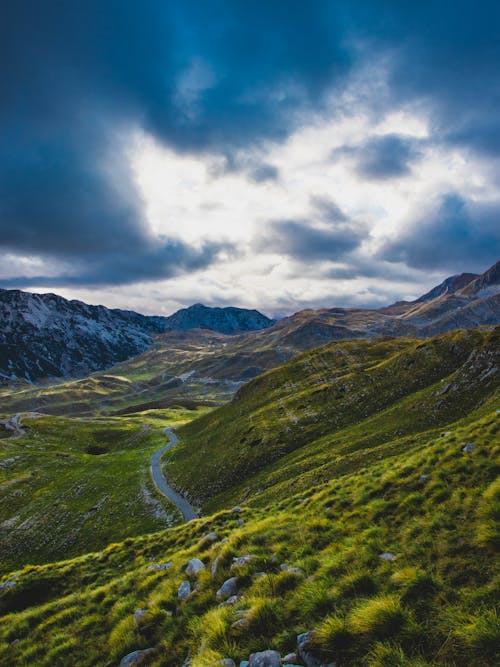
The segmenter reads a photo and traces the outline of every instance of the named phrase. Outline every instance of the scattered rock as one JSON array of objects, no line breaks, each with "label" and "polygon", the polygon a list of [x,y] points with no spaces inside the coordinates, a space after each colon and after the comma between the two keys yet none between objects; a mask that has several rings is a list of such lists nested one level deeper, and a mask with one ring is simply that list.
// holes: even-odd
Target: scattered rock
[{"label": "scattered rock", "polygon": [[429,481],[430,477],[430,476],[426,474],[422,474],[421,476],[420,474],[419,480],[420,482],[425,484],[426,483]]},{"label": "scattered rock", "polygon": [[473,443],[466,443],[462,450],[465,453],[470,453],[474,451],[476,447],[475,446]]},{"label": "scattered rock", "polygon": [[245,522],[243,518],[242,520],[241,518],[236,521],[238,522],[236,522],[238,526],[242,526]]},{"label": "scattered rock", "polygon": [[292,567],[285,563],[284,563],[280,565],[280,570],[292,572],[296,574],[304,574],[304,571],[299,567]]},{"label": "scattered rock", "polygon": [[299,659],[296,653],[289,653],[291,654],[287,654],[283,659],[283,663],[297,663]]},{"label": "scattered rock", "polygon": [[261,652],[251,654],[250,657],[248,667],[281,667],[281,659],[280,654],[276,651],[270,650],[266,650]]},{"label": "scattered rock", "polygon": [[232,605],[236,603],[238,600],[238,599],[237,595],[233,595],[219,605],[220,606],[228,605]]},{"label": "scattered rock", "polygon": [[234,513],[240,513],[242,512],[242,508],[238,506],[234,506],[231,511]]},{"label": "scattered rock", "polygon": [[142,619],[147,615],[147,611],[141,608],[137,608],[134,613],[134,621],[136,625],[139,625]]},{"label": "scattered rock", "polygon": [[259,571],[261,572],[254,573],[252,576],[253,579],[258,579],[264,576],[266,576],[267,573],[263,571]]},{"label": "scattered rock", "polygon": [[226,659],[222,659],[219,664],[224,667],[236,667],[236,663],[231,659],[225,658]]},{"label": "scattered rock", "polygon": [[207,542],[212,542],[210,543],[217,541],[218,537],[217,533],[213,531],[203,536],[202,539]]},{"label": "scattered rock", "polygon": [[147,571],[163,571],[169,569],[173,566],[173,564],[170,560],[169,562],[161,564],[157,564],[157,563],[152,564],[147,567]]},{"label": "scattered rock", "polygon": [[319,659],[309,647],[308,645],[313,635],[311,631],[297,636],[297,651],[298,655],[305,666],[306,667],[335,667],[335,663],[325,663]]},{"label": "scattered rock", "polygon": [[120,663],[120,667],[132,667],[144,663],[147,659],[157,653],[155,648],[147,648],[149,649],[137,650],[128,654],[121,659]]},{"label": "scattered rock", "polygon": [[231,569],[241,566],[245,565],[251,562],[256,556],[252,555],[247,555],[239,557],[234,557],[232,562]]},{"label": "scattered rock", "polygon": [[397,558],[396,557],[393,553],[387,552],[385,552],[381,554],[380,553],[379,557],[384,560],[393,561]]},{"label": "scattered rock", "polygon": [[216,595],[218,599],[226,599],[232,596],[237,594],[237,577],[231,577],[224,582],[221,587],[217,592]]},{"label": "scattered rock", "polygon": [[219,554],[214,560],[211,566],[211,577],[214,578],[215,578],[220,560],[221,556]]},{"label": "scattered rock", "polygon": [[248,621],[246,618],[242,618],[238,620],[231,624],[231,628],[236,629],[243,628],[241,627],[245,627],[248,625]]},{"label": "scattered rock", "polygon": [[205,569],[205,565],[201,560],[197,558],[192,558],[189,562],[185,570],[185,571],[188,576],[196,576],[201,570]]},{"label": "scattered rock", "polygon": [[178,592],[178,598],[181,600],[185,600],[190,595],[191,591],[191,585],[189,581],[184,581],[179,585]]}]

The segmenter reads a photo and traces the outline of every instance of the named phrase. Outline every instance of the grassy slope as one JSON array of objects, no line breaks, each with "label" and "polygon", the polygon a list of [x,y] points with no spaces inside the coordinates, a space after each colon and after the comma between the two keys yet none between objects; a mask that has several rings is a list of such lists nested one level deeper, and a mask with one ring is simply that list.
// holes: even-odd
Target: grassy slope
[{"label": "grassy slope", "polygon": [[[306,470],[312,471],[308,479],[328,479],[336,470],[384,443],[401,440],[399,447],[410,449],[418,444],[417,434],[444,427],[481,404],[498,385],[498,374],[492,373],[499,344],[499,328],[450,333],[431,340],[396,339],[385,341],[347,341],[329,344],[299,356],[286,364],[257,378],[243,387],[231,403],[180,429],[181,445],[166,455],[166,467],[170,478],[198,504],[205,503],[208,511],[245,498],[249,502],[263,488],[288,478],[293,489],[299,475]],[[285,457],[283,464],[271,465]],[[262,469],[262,476],[251,478]]]},{"label": "grassy slope", "polygon": [[[498,517],[500,510],[498,415],[491,402],[444,437],[423,437],[415,449],[375,460],[360,458],[352,469],[330,481],[306,487],[297,480],[298,493],[260,507],[243,509],[244,525],[237,526],[238,516],[228,511],[153,535],[134,539],[73,560],[21,571],[14,587],[1,591],[0,663],[22,665],[117,665],[124,653],[155,645],[159,651],[151,665],[178,667],[191,652],[193,667],[213,667],[221,657],[246,658],[250,651],[273,647],[284,654],[295,647],[295,634],[314,628],[316,649],[341,666],[366,665],[370,667],[440,665],[498,665],[500,630],[494,607],[500,582],[492,555],[498,546]],[[218,573],[212,580],[207,569],[199,578],[199,588],[185,603],[178,602],[176,592],[189,557],[200,556],[207,565],[220,555]],[[235,606],[219,607],[214,592],[229,575],[238,575],[241,596]],[[254,553],[255,560],[237,570],[230,570],[232,557]],[[149,572],[148,564],[172,559],[173,567],[166,572]],[[304,575],[280,571],[281,562],[303,568]],[[216,530],[220,540],[211,546],[201,536],[209,530]],[[133,620],[135,608],[148,610],[137,626]],[[465,442],[473,442],[477,448],[468,455],[461,450]],[[381,552],[393,552],[395,561],[381,560]],[[251,573],[266,570],[266,576],[253,580]],[[232,625],[243,616],[247,619],[244,627]],[[422,473],[430,476],[426,484],[421,479]]]},{"label": "grassy slope", "polygon": [[[221,657],[246,658],[251,651],[274,647],[284,654],[294,648],[296,633],[315,628],[315,648],[341,666],[497,665],[500,629],[495,607],[500,582],[493,557],[499,546],[498,523],[500,517],[498,380],[494,370],[499,331],[485,330],[451,334],[432,341],[349,342],[320,348],[250,383],[232,404],[182,428],[185,444],[176,460],[176,474],[186,465],[208,482],[222,476],[224,495],[213,496],[208,504],[221,506],[251,489],[243,525],[236,524],[239,515],[226,511],[166,531],[133,539],[69,561],[22,569],[14,586],[0,591],[0,663],[26,665],[117,665],[124,653],[155,645],[159,651],[152,665],[178,667],[190,652],[193,667],[213,667]],[[187,561],[195,555],[208,565],[221,556],[215,580],[205,571],[199,578],[197,592],[181,604],[176,594]],[[237,575],[241,596],[234,607],[220,607],[214,591],[231,575]],[[209,452],[224,451],[230,473],[214,467],[201,449],[214,428],[220,440],[211,439]],[[231,571],[231,558],[247,554],[257,556],[249,565]],[[150,561],[174,561],[167,572],[149,572]],[[282,562],[303,568],[304,575],[279,570]],[[201,537],[213,529],[220,539],[212,545]],[[149,610],[137,625],[132,618],[137,607]],[[461,451],[467,441],[476,445],[471,454]],[[394,562],[379,558],[382,552],[394,553]],[[259,570],[268,573],[256,581],[250,576]],[[241,438],[258,438],[250,448]],[[232,625],[243,616],[245,625]]]},{"label": "grassy slope", "polygon": [[0,441],[0,573],[28,563],[41,563],[72,556],[103,547],[111,541],[159,530],[178,521],[177,511],[162,496],[157,496],[149,474],[151,454],[166,443],[162,428],[168,424],[181,422],[191,416],[188,411],[173,410],[160,416],[148,412],[133,419],[91,420],[50,417],[24,418],[23,423],[26,433],[21,437],[4,437]]}]

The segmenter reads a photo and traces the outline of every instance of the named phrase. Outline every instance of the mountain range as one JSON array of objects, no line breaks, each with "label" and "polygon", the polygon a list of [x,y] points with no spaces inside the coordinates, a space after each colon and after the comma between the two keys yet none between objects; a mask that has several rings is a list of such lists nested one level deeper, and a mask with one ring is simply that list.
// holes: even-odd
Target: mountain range
[{"label": "mountain range", "polygon": [[[258,311],[231,307],[212,308],[199,304],[181,310],[168,317],[142,315],[134,312],[88,305],[79,301],[69,301],[53,294],[33,294],[16,290],[0,290],[0,377],[5,383],[22,379],[30,382],[46,378],[81,377],[143,354],[137,363],[148,371],[148,381],[160,374],[161,382],[154,381],[155,389],[184,373],[182,361],[188,361],[191,377],[237,383],[244,381],[278,365],[299,352],[333,340],[387,336],[406,336],[427,337],[457,329],[500,323],[500,261],[482,274],[464,273],[450,277],[415,301],[400,301],[381,309],[337,308],[301,311],[275,322]],[[222,393],[233,393],[237,387],[227,385]],[[147,392],[143,397],[146,402],[152,398]]]}]

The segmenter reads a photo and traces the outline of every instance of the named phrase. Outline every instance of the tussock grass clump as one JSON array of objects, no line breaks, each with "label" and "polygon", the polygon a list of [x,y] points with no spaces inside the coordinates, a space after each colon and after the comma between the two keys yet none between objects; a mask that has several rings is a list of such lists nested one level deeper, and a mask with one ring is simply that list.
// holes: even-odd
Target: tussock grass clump
[{"label": "tussock grass clump", "polygon": [[311,645],[320,652],[325,659],[334,659],[340,655],[345,655],[352,646],[355,640],[355,636],[348,626],[345,618],[337,615],[333,615],[324,619],[315,629],[312,639]]},{"label": "tussock grass clump", "polygon": [[384,596],[378,596],[360,603],[350,612],[348,621],[349,627],[354,633],[375,638],[382,638],[393,635],[397,636],[407,621],[407,614],[401,605],[398,597],[393,595],[388,595]]},{"label": "tussock grass clump", "polygon": [[490,548],[496,551],[500,550],[500,477],[498,477],[484,492],[480,501],[478,512],[479,522],[477,530],[477,543],[481,546]]},{"label": "tussock grass clump", "polygon": [[426,667],[431,664],[418,657],[409,657],[398,644],[382,642],[377,642],[370,651],[364,664],[368,667]]},{"label": "tussock grass clump", "polygon": [[500,618],[496,610],[484,610],[482,613],[468,618],[456,628],[455,635],[463,646],[467,649],[471,650],[477,656],[483,656],[483,659],[488,659],[492,665],[500,663]]}]

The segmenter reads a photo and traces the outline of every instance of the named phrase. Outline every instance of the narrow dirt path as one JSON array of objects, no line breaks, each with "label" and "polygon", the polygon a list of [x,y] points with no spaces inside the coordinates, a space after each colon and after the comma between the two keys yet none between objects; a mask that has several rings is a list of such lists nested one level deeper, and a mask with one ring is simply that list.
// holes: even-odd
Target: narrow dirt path
[{"label": "narrow dirt path", "polygon": [[178,493],[171,488],[167,483],[163,475],[161,468],[161,458],[164,452],[169,450],[178,443],[178,438],[173,432],[173,427],[168,427],[163,430],[165,434],[169,439],[169,443],[165,446],[153,454],[151,461],[151,475],[154,482],[159,491],[169,499],[181,512],[186,522],[199,518],[193,507]]}]

